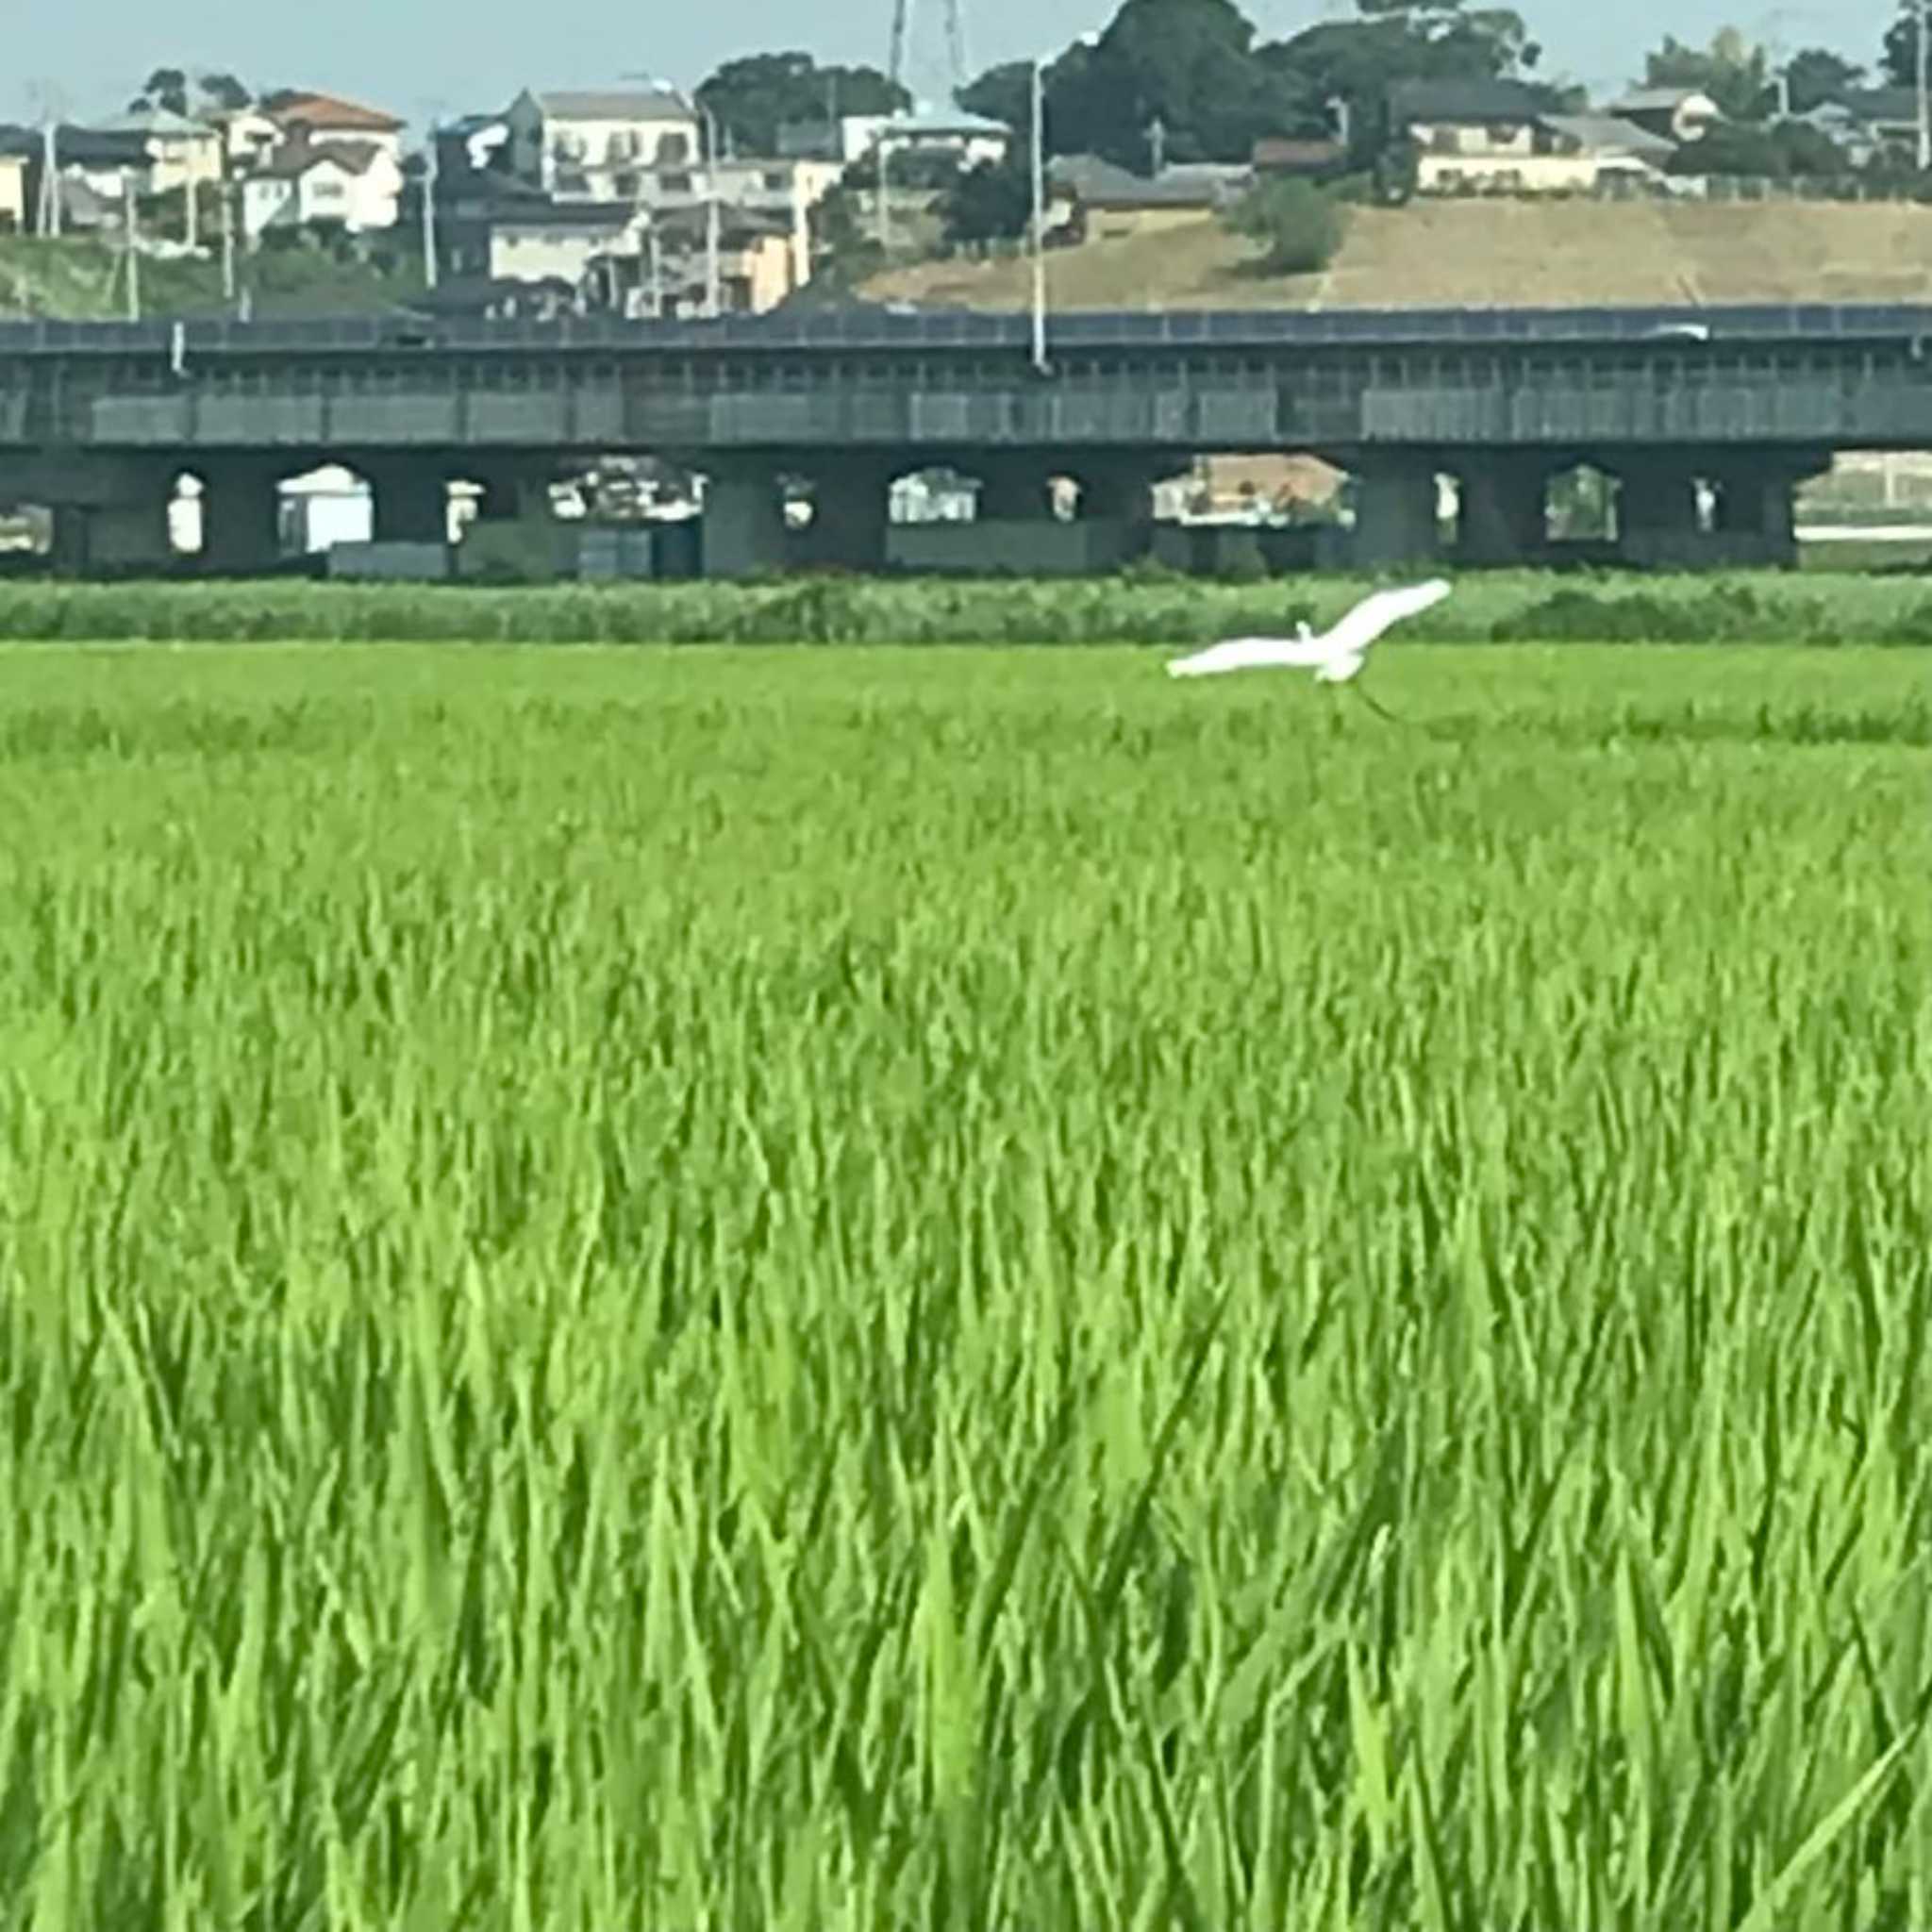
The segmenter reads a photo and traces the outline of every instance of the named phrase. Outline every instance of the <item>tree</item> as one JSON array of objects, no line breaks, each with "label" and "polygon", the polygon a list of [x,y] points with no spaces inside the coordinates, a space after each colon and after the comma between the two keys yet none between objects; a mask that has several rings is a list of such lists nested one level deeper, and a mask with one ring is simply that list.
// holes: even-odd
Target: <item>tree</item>
[{"label": "tree", "polygon": [[1882,62],[1886,78],[1895,85],[1917,88],[1920,61],[1919,39],[1920,14],[1918,0],[1899,0],[1899,16],[1886,34],[1883,45]]},{"label": "tree", "polygon": [[238,112],[249,106],[253,98],[249,90],[230,72],[214,72],[199,76],[198,84],[203,100],[217,111]]},{"label": "tree", "polygon": [[958,92],[958,105],[967,111],[1000,122],[1019,132],[1030,126],[1032,75],[1030,61],[1017,60],[1001,63],[984,72]]},{"label": "tree", "polygon": [[253,100],[252,92],[230,72],[194,72],[175,66],[154,69],[130,105],[131,111],[160,109],[187,117],[203,116],[217,112],[240,110]]},{"label": "tree", "polygon": [[1404,5],[1398,0],[1361,0],[1362,17],[1355,21],[1324,23],[1257,51],[1259,61],[1294,78],[1303,96],[1315,105],[1312,124],[1281,132],[1324,132],[1327,104],[1338,100],[1347,107],[1354,165],[1364,168],[1383,166],[1392,146],[1388,103],[1392,89],[1410,81],[1514,79],[1527,83],[1551,112],[1573,105],[1567,90],[1528,80],[1541,53],[1516,12],[1502,8],[1469,8],[1459,5]]},{"label": "tree", "polygon": [[[1151,167],[1158,123],[1159,150],[1169,161],[1245,161],[1257,139],[1294,128],[1311,108],[1298,82],[1255,57],[1253,25],[1230,0],[1126,0],[1094,44],[1075,43],[1053,62],[1043,77],[1046,143],[1053,153],[1092,152],[1136,171]],[[1028,62],[991,69],[961,92],[961,104],[1022,128],[1029,124],[1031,77]]]},{"label": "tree", "polygon": [[1824,48],[1808,48],[1795,55],[1785,69],[1790,113],[1805,115],[1824,104],[1864,85],[1866,76],[1864,68]]},{"label": "tree", "polygon": [[188,112],[188,74],[180,68],[158,68],[151,73],[131,107],[134,111],[158,108],[186,116]]},{"label": "tree", "polygon": [[880,72],[868,66],[819,66],[808,52],[791,50],[750,56],[725,62],[697,88],[697,101],[713,114],[721,129],[741,152],[769,155],[776,151],[778,127],[785,124],[826,124],[842,115],[883,115],[908,108],[911,96]]},{"label": "tree", "polygon": [[1271,273],[1282,275],[1312,274],[1326,268],[1337,254],[1345,234],[1345,210],[1330,196],[1306,180],[1279,179],[1258,183],[1227,213],[1228,225],[1263,244],[1262,265]]},{"label": "tree", "polygon": [[958,243],[974,243],[1017,237],[1024,232],[1031,215],[1030,159],[1016,147],[999,161],[984,161],[959,174],[938,204],[946,240]]},{"label": "tree", "polygon": [[1371,22],[1398,20],[1412,36],[1458,64],[1466,58],[1484,68],[1491,77],[1517,76],[1540,65],[1541,45],[1531,39],[1524,16],[1513,8],[1467,6],[1464,0],[1357,0],[1361,14]]},{"label": "tree", "polygon": [[1752,44],[1733,26],[1719,30],[1707,49],[1701,49],[1667,35],[1661,46],[1645,57],[1645,82],[1649,87],[1696,89],[1709,95],[1727,118],[1737,122],[1765,119],[1774,103],[1768,58],[1763,47]]},{"label": "tree", "polygon": [[1836,176],[1850,173],[1849,159],[1835,143],[1814,127],[1799,122],[1786,121],[1768,125],[1733,123],[1716,125],[1700,140],[1679,148],[1667,164],[1671,173],[1788,180],[1795,176]]}]

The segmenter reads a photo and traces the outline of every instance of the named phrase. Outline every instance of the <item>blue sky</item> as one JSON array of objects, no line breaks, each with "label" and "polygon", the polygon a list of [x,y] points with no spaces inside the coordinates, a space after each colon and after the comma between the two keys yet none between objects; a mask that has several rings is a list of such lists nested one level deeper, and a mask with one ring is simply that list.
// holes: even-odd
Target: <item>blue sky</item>
[{"label": "blue sky", "polygon": [[[78,117],[118,108],[153,65],[229,66],[257,86],[306,85],[368,99],[409,119],[501,106],[524,84],[581,87],[641,69],[693,83],[727,56],[776,45],[805,44],[823,57],[884,61],[891,0],[848,0],[801,8],[795,0],[710,0],[707,6],[638,5],[636,0],[573,0],[549,32],[542,16],[521,6],[457,4],[457,0],[327,0],[299,8],[254,0],[189,0],[185,7],[157,8],[151,0],[14,0],[0,78],[0,118],[28,118],[41,88],[52,86],[64,110]],[[1871,57],[1896,0],[1802,0],[1782,7],[1755,0],[1626,0],[1611,7],[1576,0],[1528,0],[1523,9],[1548,48],[1547,71],[1606,89],[1624,79],[1664,31],[1701,40],[1727,22],[1786,49],[1822,42]],[[1054,49],[1106,20],[1113,0],[966,0],[972,65]],[[1353,10],[1350,0],[1244,0],[1245,9],[1270,38]],[[938,53],[942,0],[919,0],[914,45]]]}]

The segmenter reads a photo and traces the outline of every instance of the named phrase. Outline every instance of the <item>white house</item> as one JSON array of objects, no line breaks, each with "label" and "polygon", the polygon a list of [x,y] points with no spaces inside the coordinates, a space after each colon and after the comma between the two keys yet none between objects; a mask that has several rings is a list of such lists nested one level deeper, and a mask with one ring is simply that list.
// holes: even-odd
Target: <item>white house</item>
[{"label": "white house", "polygon": [[962,169],[1004,159],[1013,142],[1012,131],[1003,123],[958,108],[937,109],[923,106],[910,112],[885,116],[850,116],[841,119],[841,146],[848,162],[873,153],[883,141],[890,155],[905,152],[950,154],[957,158]]},{"label": "white house", "polygon": [[496,280],[537,282],[558,280],[579,288],[596,262],[609,257],[638,257],[649,219],[628,205],[540,202],[500,205],[475,225],[481,245],[477,260],[464,262],[466,271]]},{"label": "white house", "polygon": [[199,185],[221,180],[224,164],[223,139],[217,128],[160,108],[141,108],[97,126],[97,133],[132,137],[142,141],[147,158],[143,189],[150,193],[175,192],[190,184]]},{"label": "white house", "polygon": [[0,152],[0,232],[25,232],[28,225],[27,183],[28,169],[26,157],[19,154]]},{"label": "white house", "polygon": [[280,125],[253,105],[237,109],[217,112],[208,117],[222,138],[225,164],[230,172],[239,175],[249,173],[264,162],[286,139]]},{"label": "white house", "polygon": [[252,243],[268,230],[327,223],[357,233],[394,226],[402,187],[401,168],[391,152],[370,143],[334,142],[313,146],[302,144],[284,147],[242,183],[242,232]]},{"label": "white house", "polygon": [[1672,139],[1617,115],[1545,113],[1534,91],[1511,81],[1416,82],[1396,89],[1391,101],[1395,120],[1416,148],[1417,192],[1426,194],[1481,193],[1524,195],[1590,192],[1608,177],[1650,177],[1660,174],[1678,144]]},{"label": "white house", "polygon": [[673,90],[655,88],[639,90],[523,92],[508,109],[509,169],[515,178],[559,198],[592,201],[630,201],[636,198],[642,170],[677,168],[697,162],[701,152],[698,113],[689,101]]}]

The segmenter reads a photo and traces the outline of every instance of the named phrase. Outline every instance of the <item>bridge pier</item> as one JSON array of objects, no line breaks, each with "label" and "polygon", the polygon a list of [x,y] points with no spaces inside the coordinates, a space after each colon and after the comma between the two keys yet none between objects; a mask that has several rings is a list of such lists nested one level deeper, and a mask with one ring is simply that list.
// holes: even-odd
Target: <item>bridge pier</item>
[{"label": "bridge pier", "polygon": [[416,459],[385,458],[358,464],[373,494],[373,535],[376,541],[446,544],[449,540],[448,485],[441,464]]},{"label": "bridge pier", "polygon": [[1051,472],[1046,462],[1040,458],[1001,456],[981,459],[976,468],[979,484],[974,502],[974,521],[1046,520],[1053,515],[1050,489]]},{"label": "bridge pier", "polygon": [[1690,568],[1709,559],[1712,546],[1702,543],[1695,465],[1688,458],[1662,454],[1627,458],[1614,468],[1618,479],[1617,518],[1619,550],[1626,561],[1649,567]]},{"label": "bridge pier", "polygon": [[154,504],[138,506],[54,505],[52,564],[57,575],[74,576],[155,575],[169,568],[175,559],[166,496]]},{"label": "bridge pier", "polygon": [[1741,465],[1734,461],[1720,468],[1717,476],[1717,528],[1726,537],[1725,550],[1748,554],[1748,561],[1778,568],[1795,568],[1799,558],[1796,526],[1796,490],[1806,476],[1824,465],[1765,457]]},{"label": "bridge pier", "polygon": [[1458,472],[1460,493],[1459,561],[1474,567],[1522,567],[1539,558],[1547,543],[1546,498],[1548,478],[1544,460],[1538,456],[1497,452],[1466,462]]},{"label": "bridge pier", "polygon": [[60,575],[151,574],[168,567],[174,558],[169,513],[178,464],[175,459],[76,455],[36,458],[23,464],[8,493],[47,506],[52,517],[52,567]]},{"label": "bridge pier", "polygon": [[708,578],[742,578],[783,569],[787,555],[787,528],[775,469],[765,462],[714,461],[707,469],[701,528],[702,575]]},{"label": "bridge pier", "polygon": [[1104,520],[1143,525],[1153,522],[1152,489],[1167,467],[1125,458],[1083,466],[1077,473],[1079,491],[1077,515],[1083,520]]},{"label": "bridge pier", "polygon": [[808,563],[861,572],[880,572],[886,566],[891,466],[860,456],[826,466],[813,475],[813,514],[800,548]]},{"label": "bridge pier", "polygon": [[242,456],[198,465],[203,488],[201,568],[208,574],[238,575],[273,570],[281,558],[280,500],[281,463]]},{"label": "bridge pier", "polygon": [[1438,487],[1433,456],[1422,455],[1407,458],[1383,458],[1357,469],[1355,559],[1359,568],[1402,568],[1431,559],[1439,554]]}]

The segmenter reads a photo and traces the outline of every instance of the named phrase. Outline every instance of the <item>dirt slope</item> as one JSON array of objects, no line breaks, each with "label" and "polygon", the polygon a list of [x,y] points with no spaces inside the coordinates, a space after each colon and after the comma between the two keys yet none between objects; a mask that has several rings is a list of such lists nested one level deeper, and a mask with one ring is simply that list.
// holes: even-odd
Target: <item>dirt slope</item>
[{"label": "dirt slope", "polygon": [[[1737,207],[1443,202],[1357,211],[1342,253],[1325,275],[1293,277],[1259,276],[1249,265],[1251,249],[1207,215],[1151,232],[1096,241],[1049,256],[1051,301],[1059,308],[1418,307],[1932,300],[1932,209],[1891,204]],[[866,287],[867,295],[993,308],[1024,307],[1029,297],[1028,265],[1011,262],[929,262],[886,274]]]}]

